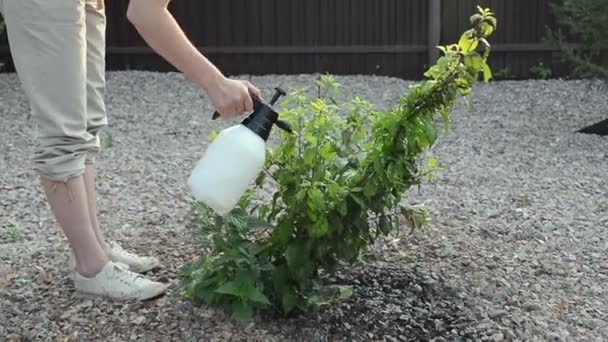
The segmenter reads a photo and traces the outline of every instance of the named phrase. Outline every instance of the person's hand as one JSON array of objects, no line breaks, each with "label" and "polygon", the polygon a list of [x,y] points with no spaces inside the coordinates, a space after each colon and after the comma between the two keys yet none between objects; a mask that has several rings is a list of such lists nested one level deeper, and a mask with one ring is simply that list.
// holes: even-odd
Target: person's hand
[{"label": "person's hand", "polygon": [[221,117],[227,118],[231,118],[253,110],[253,102],[251,96],[254,95],[261,99],[261,92],[253,85],[249,82],[244,80],[233,80],[223,76],[206,90],[212,104]]}]

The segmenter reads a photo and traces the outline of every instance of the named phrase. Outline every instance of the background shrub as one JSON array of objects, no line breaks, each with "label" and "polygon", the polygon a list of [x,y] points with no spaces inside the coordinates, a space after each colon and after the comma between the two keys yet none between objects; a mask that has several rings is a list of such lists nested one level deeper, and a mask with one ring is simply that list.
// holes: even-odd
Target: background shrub
[{"label": "background shrub", "polygon": [[[560,48],[565,61],[572,63],[574,67],[573,74],[579,77],[593,77],[608,78],[608,65],[602,61],[602,51],[607,54],[608,46],[608,0],[556,0],[552,5],[553,11],[556,15],[559,27],[557,30],[549,30],[548,35],[549,41]],[[580,47],[573,48],[571,43],[580,43]],[[605,56],[603,60],[608,60]]]}]

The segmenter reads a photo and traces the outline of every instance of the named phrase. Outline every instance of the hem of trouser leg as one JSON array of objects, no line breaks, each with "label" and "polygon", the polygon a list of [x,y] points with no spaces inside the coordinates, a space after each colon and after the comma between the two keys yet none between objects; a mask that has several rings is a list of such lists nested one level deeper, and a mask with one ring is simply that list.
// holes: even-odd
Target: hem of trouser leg
[{"label": "hem of trouser leg", "polygon": [[98,134],[99,130],[94,134],[96,141],[96,142],[95,146],[90,149],[86,152],[84,160],[84,164],[89,166],[95,164],[98,154],[99,156],[100,150],[100,146],[99,148],[100,143],[100,139]]},{"label": "hem of trouser leg", "polygon": [[98,156],[99,155],[99,151],[96,149],[92,149],[92,150],[87,152],[84,160],[84,164],[89,166],[95,164]]},{"label": "hem of trouser leg", "polygon": [[76,170],[68,173],[56,174],[52,175],[46,172],[39,169],[35,170],[40,177],[53,182],[62,183],[68,183],[70,179],[76,178],[83,175],[86,171],[83,169]]}]

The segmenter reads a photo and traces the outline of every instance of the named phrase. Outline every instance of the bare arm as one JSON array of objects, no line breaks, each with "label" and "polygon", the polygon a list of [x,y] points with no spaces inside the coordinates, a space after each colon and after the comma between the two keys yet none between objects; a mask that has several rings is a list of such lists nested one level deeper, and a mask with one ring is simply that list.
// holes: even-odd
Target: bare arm
[{"label": "bare arm", "polygon": [[170,0],[130,0],[127,15],[128,20],[133,24],[147,44],[162,57],[184,74],[186,78],[198,85],[209,95],[213,104],[222,115],[229,116],[238,115],[246,111],[252,110],[252,102],[248,92],[254,93],[261,98],[259,90],[246,81],[239,81],[226,78],[219,69],[194,47],[167,8]]}]

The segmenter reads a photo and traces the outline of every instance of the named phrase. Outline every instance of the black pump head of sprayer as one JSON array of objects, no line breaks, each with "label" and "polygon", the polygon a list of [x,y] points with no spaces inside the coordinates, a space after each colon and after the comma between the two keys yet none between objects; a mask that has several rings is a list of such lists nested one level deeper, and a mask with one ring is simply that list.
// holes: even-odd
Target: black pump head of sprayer
[{"label": "black pump head of sprayer", "polygon": [[[248,128],[257,135],[261,137],[264,141],[268,140],[272,128],[275,124],[280,128],[292,134],[292,130],[288,123],[277,118],[279,115],[272,107],[280,97],[286,95],[285,91],[278,87],[275,88],[275,93],[268,105],[264,103],[255,95],[251,94],[254,106],[253,112],[242,121],[241,124]],[[214,120],[218,117],[220,113],[216,112],[212,115]]]},{"label": "black pump head of sprayer", "polygon": [[285,91],[277,87],[275,94],[269,103],[269,105],[265,104],[261,101],[254,99],[254,102],[258,102],[254,106],[254,111],[240,123],[259,136],[265,141],[267,141],[272,128],[275,124],[280,128],[290,133],[293,133],[288,123],[278,119],[279,114],[270,106],[274,105],[280,96],[286,95]]}]

